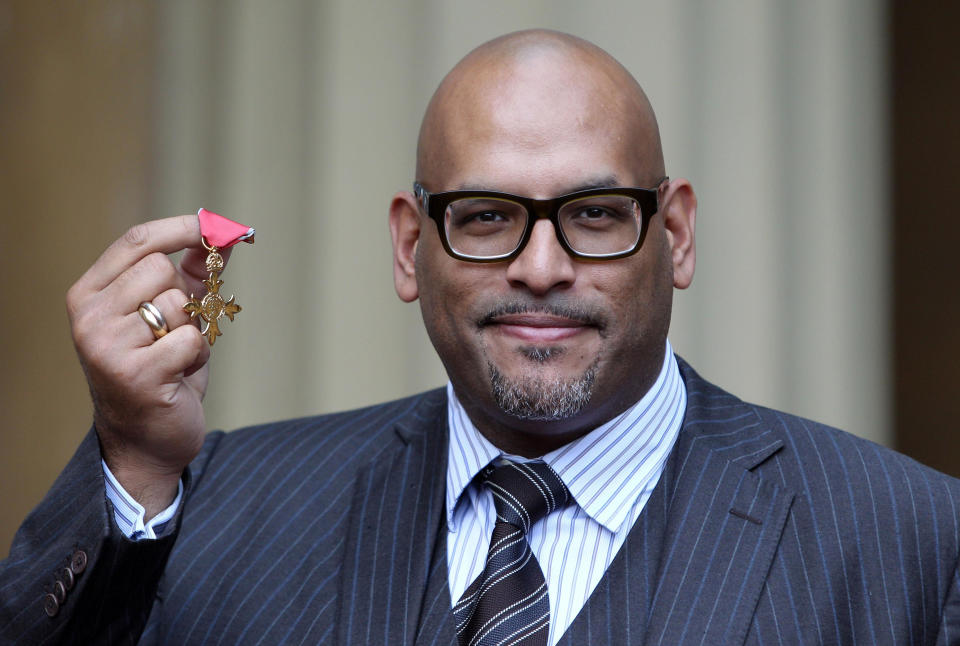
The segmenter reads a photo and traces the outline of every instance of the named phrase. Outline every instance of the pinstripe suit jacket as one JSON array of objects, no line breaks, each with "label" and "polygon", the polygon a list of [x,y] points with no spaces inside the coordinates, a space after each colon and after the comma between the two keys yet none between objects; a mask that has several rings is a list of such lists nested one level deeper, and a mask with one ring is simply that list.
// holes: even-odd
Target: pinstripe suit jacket
[{"label": "pinstripe suit jacket", "polygon": [[[357,411],[211,434],[186,476],[184,505],[160,540],[133,543],[120,536],[106,503],[96,437],[89,434],[46,498],[21,526],[8,559],[0,565],[0,643],[161,644],[455,644],[447,584],[444,515],[446,401],[441,390]],[[646,553],[644,538],[634,531],[565,638],[567,643],[622,644],[960,644],[960,580],[958,576],[960,483],[900,455],[834,429],[745,403],[704,381],[681,360],[689,400],[683,427],[667,468],[644,514],[659,512],[658,553]],[[88,563],[53,619],[44,614],[42,599],[77,548],[88,554]]]}]

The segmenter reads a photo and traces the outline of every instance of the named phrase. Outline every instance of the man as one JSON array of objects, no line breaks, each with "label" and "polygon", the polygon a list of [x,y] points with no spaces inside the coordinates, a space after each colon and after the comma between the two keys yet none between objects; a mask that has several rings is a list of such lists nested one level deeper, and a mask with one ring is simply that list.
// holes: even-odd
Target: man
[{"label": "man", "polygon": [[[420,300],[425,325],[451,380],[446,389],[357,411],[205,436],[202,408],[208,350],[180,307],[204,275],[196,218],[185,216],[137,227],[112,246],[67,294],[72,328],[95,402],[94,427],[50,493],[23,525],[0,572],[0,637],[16,643],[254,644],[258,643],[523,644],[960,643],[959,482],[843,432],[742,402],[705,381],[673,355],[667,340],[673,288],[686,288],[693,278],[695,197],[688,181],[666,178],[655,117],[640,87],[618,63],[593,45],[566,35],[534,30],[501,37],[472,52],[444,79],[427,110],[420,133],[415,190],[396,194],[390,206],[396,291],[404,301]],[[136,311],[147,300],[161,312],[171,331],[157,340]],[[179,269],[164,254],[189,248]]]}]

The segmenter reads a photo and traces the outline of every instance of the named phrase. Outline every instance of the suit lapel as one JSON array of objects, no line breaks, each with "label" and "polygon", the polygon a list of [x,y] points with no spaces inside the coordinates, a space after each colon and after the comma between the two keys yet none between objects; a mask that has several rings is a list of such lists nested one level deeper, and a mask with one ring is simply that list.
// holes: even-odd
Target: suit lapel
[{"label": "suit lapel", "polygon": [[415,642],[415,646],[452,645],[457,643],[452,611],[452,602],[449,590],[449,574],[447,562],[447,529],[444,517],[438,528],[438,539],[435,543],[433,559]]},{"label": "suit lapel", "polygon": [[[396,435],[388,440],[397,444],[357,473],[352,503],[350,527],[345,538],[339,600],[339,644],[414,644],[422,615],[441,602],[428,596],[438,592],[431,581],[438,576],[446,580],[446,560],[442,559],[442,572],[435,571],[439,529],[444,518],[444,498],[447,443],[445,393],[441,390],[429,393],[396,422]],[[447,599],[444,609],[449,616],[450,605]]]},{"label": "suit lapel", "polygon": [[784,444],[763,428],[753,410],[734,397],[701,380],[682,360],[680,364],[687,388],[688,400],[686,418],[675,448],[676,470],[667,486],[670,503],[646,644],[681,644],[691,640],[706,644],[739,644],[744,642],[793,500],[794,494],[756,476],[751,470],[780,450]]}]

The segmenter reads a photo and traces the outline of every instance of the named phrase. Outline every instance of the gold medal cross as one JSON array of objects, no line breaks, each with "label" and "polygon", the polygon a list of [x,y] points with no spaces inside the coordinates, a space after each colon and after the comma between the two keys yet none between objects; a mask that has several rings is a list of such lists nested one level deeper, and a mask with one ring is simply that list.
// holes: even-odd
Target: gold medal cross
[{"label": "gold medal cross", "polygon": [[207,337],[210,347],[214,345],[217,336],[222,336],[218,321],[225,314],[232,322],[236,313],[240,312],[242,308],[234,302],[234,295],[226,302],[218,291],[224,282],[218,278],[224,266],[224,262],[216,247],[208,247],[209,254],[206,260],[206,267],[210,277],[202,281],[208,292],[199,300],[192,294],[183,308],[190,316],[191,320],[199,317],[206,323],[200,332]]}]

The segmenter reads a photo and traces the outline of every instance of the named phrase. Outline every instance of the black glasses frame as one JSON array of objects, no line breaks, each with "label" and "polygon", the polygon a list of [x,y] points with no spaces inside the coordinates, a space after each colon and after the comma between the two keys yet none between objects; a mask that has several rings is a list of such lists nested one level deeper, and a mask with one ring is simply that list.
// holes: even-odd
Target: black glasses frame
[{"label": "black glasses frame", "polygon": [[[484,263],[509,261],[520,255],[528,242],[537,219],[548,219],[552,224],[559,244],[570,256],[578,259],[599,261],[617,259],[632,255],[641,248],[647,231],[650,218],[658,211],[660,187],[669,179],[664,176],[654,188],[620,187],[589,189],[549,199],[537,199],[493,191],[467,190],[430,193],[420,183],[414,183],[413,192],[425,214],[435,222],[444,250],[453,258],[471,262]],[[515,249],[509,253],[490,257],[478,257],[462,254],[454,250],[450,245],[445,232],[444,215],[447,208],[453,201],[466,198],[492,198],[512,201],[524,207],[527,213],[527,224]],[[568,202],[589,196],[621,195],[636,200],[641,210],[641,226],[637,242],[632,249],[609,254],[584,254],[573,249],[567,240],[559,222],[559,211]]]}]

